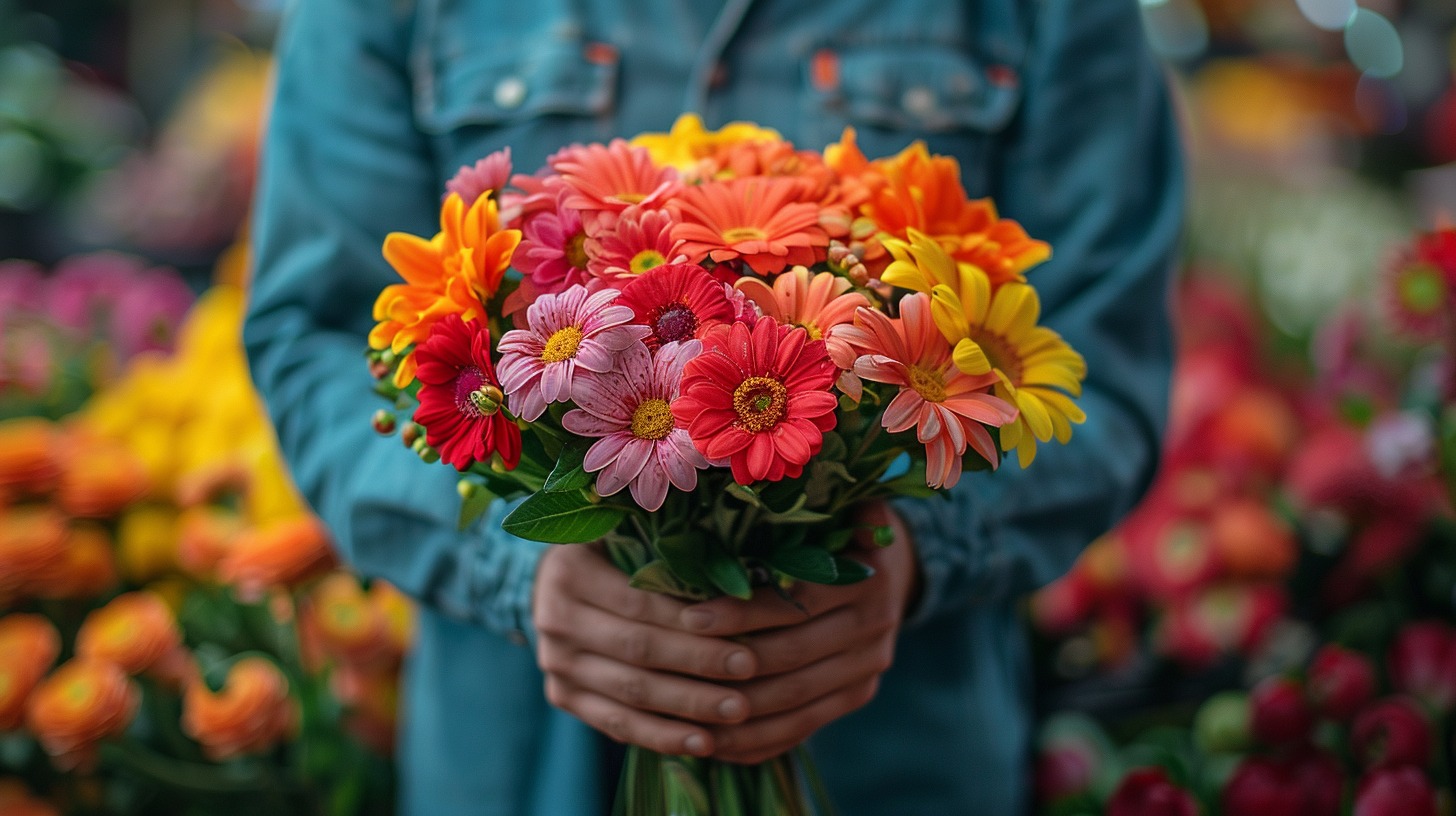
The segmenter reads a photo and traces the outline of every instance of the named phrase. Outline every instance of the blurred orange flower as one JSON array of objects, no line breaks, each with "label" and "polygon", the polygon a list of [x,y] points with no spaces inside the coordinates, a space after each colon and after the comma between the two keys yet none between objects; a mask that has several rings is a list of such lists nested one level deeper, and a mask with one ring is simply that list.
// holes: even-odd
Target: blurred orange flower
[{"label": "blurred orange flower", "polygon": [[214,577],[217,566],[246,525],[238,513],[225,508],[203,505],[186,508],[179,519],[178,563],[192,577],[202,580],[210,580]]},{"label": "blurred orange flower", "polygon": [[326,527],[309,515],[274,522],[264,526],[247,530],[238,536],[218,566],[219,577],[225,582],[233,585],[241,598],[254,602],[262,598],[265,590],[274,586],[293,586],[327,571],[336,564]]},{"label": "blurred orange flower", "polygon": [[0,495],[16,492],[28,494],[43,493],[49,488],[61,470],[56,450],[58,442],[55,426],[48,420],[27,417],[0,422]]},{"label": "blurred orange flower", "polygon": [[181,647],[181,633],[172,611],[160,597],[148,591],[138,591],[121,595],[89,614],[78,630],[75,649],[78,656],[114,663],[129,674],[139,674],[151,669]]},{"label": "blurred orange flower", "polygon": [[76,432],[67,444],[69,465],[61,472],[58,493],[59,503],[70,515],[86,518],[109,518],[145,495],[148,489],[147,473],[143,463],[123,445],[107,441],[96,435]]},{"label": "blurred orange flower", "polygon": [[206,754],[215,760],[266,751],[293,733],[297,720],[296,706],[289,697],[287,679],[273,663],[263,657],[245,657],[232,664],[221,691],[213,692],[198,678],[188,685],[183,697],[182,730],[201,744]]},{"label": "blurred orange flower", "polygon": [[53,763],[62,770],[85,768],[93,763],[95,746],[104,739],[121,733],[133,720],[139,701],[139,691],[119,667],[109,662],[83,658],[76,658],[64,664],[38,685],[31,696],[27,708],[27,725],[44,749],[53,757]]},{"label": "blurred orange flower", "polygon": [[55,806],[32,795],[25,783],[19,779],[0,779],[0,814],[7,816],[59,816],[60,812]]},{"label": "blurred orange flower", "polygon": [[64,559],[67,529],[64,516],[53,507],[38,505],[26,505],[0,510],[0,600],[20,594],[27,594],[34,589],[34,581]]},{"label": "blurred orange flower", "polygon": [[26,702],[35,686],[54,662],[60,651],[60,637],[54,626],[43,616],[32,614],[13,614],[0,619],[0,732],[10,731],[19,727],[23,721]]},{"label": "blurred orange flower", "polygon": [[386,623],[386,634],[392,650],[396,657],[402,657],[413,642],[415,621],[415,611],[413,603],[409,597],[390,584],[381,580],[376,580],[371,584],[369,592],[371,603],[380,611]]},{"label": "blurred orange flower", "polygon": [[346,727],[363,743],[381,754],[390,755],[394,749],[399,703],[399,673],[392,668],[361,671],[346,667],[335,674],[334,691],[349,710],[345,716]]},{"label": "blurred orange flower", "polygon": [[86,599],[99,597],[117,584],[118,576],[111,537],[103,526],[87,522],[73,522],[67,530],[63,547],[63,557],[43,570],[33,581],[34,595],[47,599]]},{"label": "blurred orange flower", "polygon": [[310,610],[315,619],[316,630],[325,652],[348,663],[358,665],[381,664],[398,655],[391,638],[390,623],[383,609],[366,593],[353,576],[343,573],[335,573],[326,577],[315,586],[310,596]]}]

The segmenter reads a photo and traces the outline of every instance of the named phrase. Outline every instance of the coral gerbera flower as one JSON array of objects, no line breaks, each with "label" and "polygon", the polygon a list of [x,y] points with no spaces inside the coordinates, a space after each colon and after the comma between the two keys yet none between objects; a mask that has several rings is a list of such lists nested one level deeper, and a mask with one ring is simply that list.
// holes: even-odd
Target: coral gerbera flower
[{"label": "coral gerbera flower", "polygon": [[634,207],[623,212],[612,228],[586,239],[587,270],[594,276],[609,280],[635,277],[664,264],[685,262],[686,258],[681,249],[683,241],[672,237],[673,220],[667,212],[660,210],[644,210]]},{"label": "coral gerbera flower", "polygon": [[574,284],[585,283],[587,279],[588,255],[586,249],[586,236],[580,212],[569,207],[561,206],[555,209],[538,213],[525,223],[522,240],[514,258],[515,268],[530,280],[536,293],[552,293],[559,292]]},{"label": "coral gerbera flower", "polygon": [[1036,291],[1025,283],[1009,282],[992,291],[989,277],[978,268],[965,263],[959,266],[959,286],[936,285],[932,292],[932,314],[943,335],[954,344],[954,359],[960,370],[973,375],[994,373],[999,379],[993,393],[1013,404],[1020,410],[1016,422],[1001,428],[1002,450],[1016,450],[1022,467],[1031,464],[1038,443],[1055,438],[1064,444],[1071,437],[1071,425],[1083,422],[1086,416],[1073,400],[1080,392],[1087,368],[1084,359],[1053,330],[1037,325],[1041,305]]},{"label": "coral gerbera flower", "polygon": [[822,448],[824,433],[834,427],[837,399],[829,389],[839,374],[822,341],[810,339],[808,331],[764,319],[751,328],[741,322],[715,328],[704,338],[704,351],[684,367],[681,397],[672,405],[675,418],[686,427],[697,449],[711,462],[729,461],[734,479],[741,484],[799,477],[810,458]]},{"label": "coral gerbera flower", "polygon": [[648,327],[650,332],[645,341],[651,346],[702,337],[715,326],[735,321],[736,310],[723,285],[698,266],[691,264],[670,264],[653,270],[630,282],[623,289],[619,304],[631,308],[635,316],[634,322]]},{"label": "coral gerbera flower", "polygon": [[488,330],[478,319],[466,322],[453,315],[440,321],[417,351],[420,386],[414,420],[426,428],[426,443],[438,450],[442,459],[462,471],[475,462],[488,462],[494,453],[499,453],[507,469],[515,469],[521,454],[521,430],[503,410],[505,397],[490,358],[490,338]]},{"label": "coral gerbera flower", "polygon": [[[495,294],[522,234],[517,230],[501,228],[496,203],[492,197],[480,197],[467,208],[460,196],[452,193],[442,206],[440,217],[441,231],[429,240],[397,232],[386,237],[383,249],[385,257],[406,282],[385,287],[374,303],[373,316],[379,322],[369,335],[370,348],[400,352],[424,340],[433,325],[446,315],[456,314],[467,320],[485,313],[484,304]],[[401,389],[414,379],[415,362],[412,353],[401,359],[393,380]]]},{"label": "coral gerbera flower", "polygon": [[685,239],[684,251],[693,263],[708,258],[718,263],[740,258],[757,273],[764,275],[776,274],[789,265],[811,265],[826,256],[830,237],[820,225],[821,208],[817,204],[800,200],[806,189],[797,179],[755,177],[710,183],[684,189],[668,205],[681,222],[673,229],[673,237]]},{"label": "coral gerbera flower", "polygon": [[607,145],[594,144],[564,149],[550,159],[550,164],[559,174],[566,188],[562,191],[561,206],[581,210],[589,232],[595,232],[595,227],[606,227],[619,214],[633,205],[651,209],[659,208],[679,187],[678,174],[673,168],[655,165],[646,149],[632,147],[624,140],[616,139]]},{"label": "coral gerbera flower", "polygon": [[851,366],[853,359],[849,345],[837,336],[837,328],[853,324],[856,308],[871,306],[869,301],[862,293],[850,291],[852,284],[845,278],[826,272],[812,273],[806,267],[798,266],[776,277],[771,287],[760,279],[747,277],[736,280],[735,287],[760,307],[763,314],[782,323],[800,326],[808,331],[811,338],[825,340],[830,356],[842,369]]},{"label": "coral gerbera flower", "polygon": [[897,321],[872,308],[859,308],[854,326],[846,328],[841,335],[862,353],[854,363],[854,373],[865,379],[899,386],[899,391],[885,408],[881,424],[893,434],[915,428],[917,440],[927,447],[927,483],[931,488],[953,487],[961,477],[963,456],[968,446],[995,468],[999,463],[999,454],[986,426],[1001,428],[1016,420],[1017,412],[1012,405],[988,392],[998,380],[994,374],[967,375],[954,365],[951,346],[939,332],[931,315],[930,297],[916,292],[900,301],[900,317]]},{"label": "coral gerbera flower", "polygon": [[585,393],[579,407],[567,413],[562,421],[566,430],[582,436],[601,438],[585,454],[583,465],[588,472],[598,472],[596,488],[600,495],[613,495],[629,485],[633,498],[642,508],[653,512],[661,507],[670,484],[683,491],[692,491],[697,486],[697,470],[708,467],[708,462],[695,447],[686,429],[674,419],[672,404],[678,397],[684,364],[701,352],[701,343],[696,340],[665,344],[653,357],[642,345],[630,347],[620,355],[618,370],[603,376],[583,377],[580,384]]},{"label": "coral gerbera flower", "polygon": [[646,338],[652,332],[647,326],[633,325],[634,313],[631,308],[614,303],[620,292],[609,289],[590,294],[585,287],[578,285],[559,293],[539,296],[527,309],[527,328],[508,331],[501,339],[498,348],[502,355],[499,368],[501,381],[513,413],[528,422],[537,419],[549,403],[574,399],[574,376],[578,366],[587,371],[604,373],[611,370],[619,353]]}]

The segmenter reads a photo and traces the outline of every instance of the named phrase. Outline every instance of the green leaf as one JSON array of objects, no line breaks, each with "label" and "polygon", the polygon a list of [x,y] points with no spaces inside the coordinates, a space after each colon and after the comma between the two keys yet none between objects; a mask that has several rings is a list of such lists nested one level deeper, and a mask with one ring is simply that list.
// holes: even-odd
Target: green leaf
[{"label": "green leaf", "polygon": [[669,570],[694,593],[707,594],[714,585],[706,570],[708,560],[705,541],[702,537],[685,534],[661,537],[655,544],[656,551]]},{"label": "green leaf", "polygon": [[635,588],[695,601],[709,599],[708,595],[689,586],[680,580],[662,559],[650,563],[633,573],[628,584]]},{"label": "green leaf", "polygon": [[708,794],[703,784],[681,759],[674,757],[668,757],[662,763],[662,780],[668,812],[672,816],[711,816],[713,812],[710,808]]},{"label": "green leaf", "polygon": [[709,545],[712,551],[705,567],[706,574],[711,582],[725,594],[745,600],[749,600],[753,596],[748,571],[739,559],[728,554],[715,545]]},{"label": "green leaf", "polygon": [[751,488],[732,481],[725,489],[725,493],[746,503],[752,506],[761,508],[764,506],[757,492]]},{"label": "green leaf", "polygon": [[461,504],[457,527],[459,531],[464,531],[477,521],[484,513],[497,496],[485,486],[483,479],[465,477],[458,482],[458,489],[461,496]]},{"label": "green leaf", "polygon": [[841,556],[834,556],[833,561],[837,571],[835,579],[829,583],[836,585],[846,585],[853,584],[871,577],[874,573],[872,569],[857,560]]},{"label": "green leaf", "polygon": [[580,543],[591,542],[614,530],[626,514],[624,508],[592,503],[580,491],[568,493],[537,493],[530,496],[503,519],[501,528],[506,532],[522,538],[549,543]]},{"label": "green leaf", "polygon": [[563,492],[582,489],[591,484],[592,477],[583,468],[584,456],[589,446],[584,442],[575,440],[563,446],[556,464],[542,486],[542,490],[548,492]]},{"label": "green leaf", "polygon": [[780,572],[791,577],[814,583],[825,584],[832,584],[839,575],[835,557],[825,550],[817,547],[784,547],[770,554],[766,560],[771,567]]}]

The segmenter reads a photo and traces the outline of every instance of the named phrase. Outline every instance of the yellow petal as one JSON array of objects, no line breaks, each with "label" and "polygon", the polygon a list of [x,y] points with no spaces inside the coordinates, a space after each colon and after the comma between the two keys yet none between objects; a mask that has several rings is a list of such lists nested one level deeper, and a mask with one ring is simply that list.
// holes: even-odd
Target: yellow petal
[{"label": "yellow petal", "polygon": [[981,347],[971,339],[967,338],[959,341],[953,351],[953,359],[958,369],[970,375],[982,375],[991,371],[991,365],[989,360]]},{"label": "yellow petal", "polygon": [[1005,337],[1012,343],[1017,343],[1034,328],[1039,314],[1039,300],[1034,289],[1028,285],[1016,283],[1007,283],[1000,287],[995,294],[986,321],[987,328]]},{"label": "yellow petal", "polygon": [[1047,441],[1052,438],[1053,430],[1052,422],[1045,406],[1034,392],[1024,389],[1018,393],[1016,404],[1033,435],[1040,441]]}]

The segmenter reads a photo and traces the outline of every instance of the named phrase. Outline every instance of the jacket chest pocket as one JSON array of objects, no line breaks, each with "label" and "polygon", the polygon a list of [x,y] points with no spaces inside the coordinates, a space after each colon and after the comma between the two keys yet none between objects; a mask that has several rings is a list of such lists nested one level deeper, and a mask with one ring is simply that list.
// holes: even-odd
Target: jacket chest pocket
[{"label": "jacket chest pocket", "polygon": [[917,139],[925,141],[931,152],[955,157],[961,163],[964,185],[971,196],[985,195],[990,185],[998,135],[1011,124],[1022,97],[1018,72],[1011,66],[986,62],[958,49],[939,44],[898,43],[859,45],[841,48],[827,46],[814,52],[806,67],[805,119],[813,139],[808,146],[819,146],[838,140],[846,125],[856,129],[859,146],[870,159],[890,155]]},{"label": "jacket chest pocket", "polygon": [[619,55],[615,47],[584,38],[582,25],[568,13],[539,15],[536,25],[514,28],[507,37],[498,22],[474,18],[491,4],[431,0],[422,7],[411,66],[414,82],[414,114],[419,129],[434,139],[443,176],[448,177],[459,165],[470,163],[501,147],[510,146],[517,171],[529,172],[542,165],[552,151],[571,142],[604,140],[617,134],[611,132],[616,100]]}]

